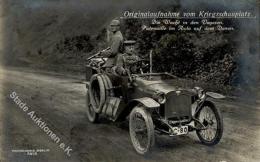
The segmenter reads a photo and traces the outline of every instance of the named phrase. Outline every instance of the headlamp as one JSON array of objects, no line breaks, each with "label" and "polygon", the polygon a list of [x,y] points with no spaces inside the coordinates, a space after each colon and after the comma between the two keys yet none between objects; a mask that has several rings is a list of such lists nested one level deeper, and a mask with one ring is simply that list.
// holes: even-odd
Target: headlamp
[{"label": "headlamp", "polygon": [[199,99],[201,99],[205,97],[205,95],[204,90],[200,87],[194,87],[194,88],[196,91],[198,95]]},{"label": "headlamp", "polygon": [[166,98],[164,93],[158,93],[157,96],[157,100],[160,104],[164,104],[166,102]]}]

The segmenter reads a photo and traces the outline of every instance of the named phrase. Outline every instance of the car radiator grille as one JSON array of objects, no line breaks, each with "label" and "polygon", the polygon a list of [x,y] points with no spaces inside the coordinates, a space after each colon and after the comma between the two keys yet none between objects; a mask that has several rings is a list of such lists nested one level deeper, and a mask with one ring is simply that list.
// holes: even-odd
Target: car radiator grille
[{"label": "car radiator grille", "polygon": [[166,119],[182,119],[186,118],[190,119],[191,115],[191,97],[190,95],[183,92],[177,94],[174,90],[173,92],[168,93],[166,96],[165,111],[164,110]]}]

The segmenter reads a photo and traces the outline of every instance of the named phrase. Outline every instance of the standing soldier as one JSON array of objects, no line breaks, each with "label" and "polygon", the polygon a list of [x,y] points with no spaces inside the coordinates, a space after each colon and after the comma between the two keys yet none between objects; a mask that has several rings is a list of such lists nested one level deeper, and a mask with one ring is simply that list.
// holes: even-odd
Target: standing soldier
[{"label": "standing soldier", "polygon": [[111,36],[109,38],[109,46],[110,48],[108,50],[102,51],[101,55],[108,58],[104,66],[104,67],[109,68],[113,68],[111,67],[115,66],[117,57],[119,54],[123,52],[123,38],[122,34],[120,30],[120,21],[115,19],[111,21],[110,26]]}]

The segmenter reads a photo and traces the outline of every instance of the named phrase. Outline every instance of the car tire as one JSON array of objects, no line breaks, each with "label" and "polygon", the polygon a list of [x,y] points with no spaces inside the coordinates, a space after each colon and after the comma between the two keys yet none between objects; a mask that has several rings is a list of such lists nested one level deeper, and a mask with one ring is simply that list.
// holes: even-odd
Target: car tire
[{"label": "car tire", "polygon": [[[131,111],[129,121],[129,130],[131,141],[133,145],[133,146],[137,152],[138,153],[143,155],[149,152],[154,145],[155,138],[154,133],[154,127],[153,120],[152,120],[150,112],[149,112],[142,106],[138,105]],[[137,123],[138,122],[142,123],[145,128],[143,127],[145,129],[140,128],[140,129],[136,128],[137,124]],[[138,137],[142,136],[141,132],[142,133],[143,133],[145,138],[147,138],[143,141],[141,141]],[[137,131],[138,131],[138,135],[137,132]],[[144,144],[142,143],[145,142]]]},{"label": "car tire", "polygon": [[[202,121],[203,117],[202,116],[202,112],[207,110],[208,111],[213,113],[210,115],[214,115],[215,118],[214,119],[209,122],[210,127],[208,129],[204,130],[196,130],[196,133],[201,142],[206,145],[210,146],[215,145],[219,143],[221,138],[222,138],[223,130],[223,119],[219,110],[214,104],[208,101],[205,101],[201,108],[198,112],[196,116],[195,116],[198,121],[199,119],[202,123],[205,121]],[[208,138],[207,140],[206,131],[209,129],[211,129],[211,126],[214,124],[214,120],[215,119],[216,119],[215,123],[216,123],[216,131],[214,137],[211,138],[213,139]],[[196,127],[200,124],[196,123],[198,124],[195,124],[195,128]],[[209,120],[212,116],[208,115],[208,116]],[[205,119],[207,116],[207,115],[205,115]],[[210,133],[207,134],[210,135]],[[204,135],[203,133],[204,131]],[[211,124],[212,122],[212,125]]]},{"label": "car tire", "polygon": [[90,80],[89,92],[89,96],[90,102],[93,108],[96,113],[101,113],[103,106],[106,100],[106,92],[104,82],[101,76],[101,75],[96,74],[92,76]]},{"label": "car tire", "polygon": [[95,112],[91,104],[90,103],[89,96],[89,92],[87,89],[86,98],[86,109],[87,107],[86,111],[87,117],[90,122],[95,123],[98,121],[99,114]]}]

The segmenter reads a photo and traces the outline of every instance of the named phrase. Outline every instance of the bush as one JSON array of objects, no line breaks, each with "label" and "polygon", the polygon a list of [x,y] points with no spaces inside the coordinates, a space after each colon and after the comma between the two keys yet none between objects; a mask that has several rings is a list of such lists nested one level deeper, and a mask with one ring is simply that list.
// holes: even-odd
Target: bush
[{"label": "bush", "polygon": [[151,49],[153,49],[153,53],[154,69],[157,72],[170,72],[179,77],[186,78],[223,85],[231,85],[233,80],[237,77],[236,74],[237,69],[235,44],[232,40],[233,35],[222,32],[203,32],[199,33],[195,32],[185,32],[153,31],[144,31],[140,30],[142,24],[146,24],[146,21],[135,20],[126,20],[123,29],[126,39],[132,39],[136,40],[139,47],[139,54],[144,57],[148,58],[148,54]]}]

